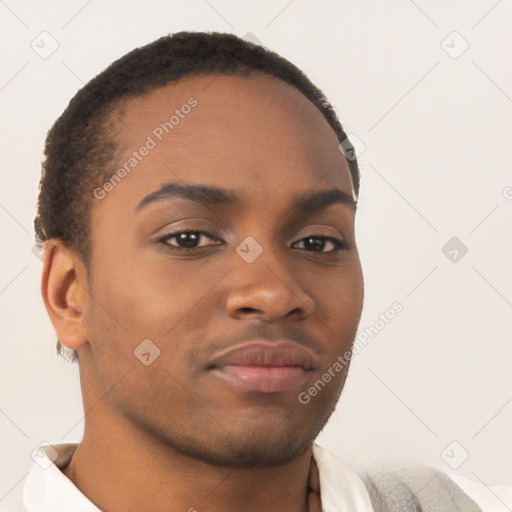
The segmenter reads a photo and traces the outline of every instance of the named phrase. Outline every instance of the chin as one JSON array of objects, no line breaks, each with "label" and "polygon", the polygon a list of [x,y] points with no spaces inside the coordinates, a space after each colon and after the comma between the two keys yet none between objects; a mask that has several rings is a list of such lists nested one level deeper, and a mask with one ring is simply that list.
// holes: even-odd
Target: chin
[{"label": "chin", "polygon": [[223,442],[215,443],[215,446],[188,446],[185,451],[187,455],[197,458],[211,465],[242,469],[274,467],[287,464],[305,452],[312,444],[316,436],[298,442],[290,440],[290,435],[286,439],[273,439],[270,443],[268,438],[264,440],[252,438],[237,440],[233,436]]},{"label": "chin", "polygon": [[292,425],[282,421],[278,424],[269,425],[261,420],[257,422],[231,424],[229,429],[220,427],[218,423],[214,421],[202,428],[173,429],[164,431],[160,430],[158,437],[171,449],[187,457],[215,466],[243,469],[276,467],[287,464],[306,452],[310,448],[322,427],[318,425],[306,425],[302,422]]}]

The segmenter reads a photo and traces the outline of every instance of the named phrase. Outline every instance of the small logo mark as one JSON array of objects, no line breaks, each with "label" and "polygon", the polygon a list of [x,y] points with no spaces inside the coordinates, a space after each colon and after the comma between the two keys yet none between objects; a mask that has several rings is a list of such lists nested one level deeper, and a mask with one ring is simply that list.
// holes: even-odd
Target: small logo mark
[{"label": "small logo mark", "polygon": [[364,142],[354,133],[349,133],[347,137],[343,142],[339,144],[338,148],[344,155],[347,160],[353,161],[359,158],[366,150],[366,146]]},{"label": "small logo mark", "polygon": [[243,37],[244,40],[251,42],[257,45],[263,46],[263,44],[259,38],[252,32],[247,32]]},{"label": "small logo mark", "polygon": [[146,366],[151,365],[160,355],[160,349],[149,339],[144,339],[136,348],[134,351],[134,355]]},{"label": "small logo mark", "polygon": [[58,457],[57,451],[47,442],[41,442],[31,453],[31,457],[42,469],[46,469],[50,467]]},{"label": "small logo mark", "polygon": [[263,249],[254,238],[248,236],[240,243],[236,250],[236,251],[247,263],[251,263],[255,261],[259,257],[263,251]]},{"label": "small logo mark", "polygon": [[32,252],[40,261],[44,262],[44,244],[40,247],[36,242],[32,247]]},{"label": "small logo mark", "polygon": [[469,44],[460,33],[456,31],[452,31],[441,43],[441,48],[453,59],[457,59],[469,48]]},{"label": "small logo mark", "polygon": [[31,48],[43,59],[47,59],[59,48],[59,44],[55,38],[51,34],[46,31],[42,31],[31,43]]},{"label": "small logo mark", "polygon": [[457,237],[452,237],[441,249],[442,253],[451,261],[454,263],[458,263],[468,252],[468,247]]},{"label": "small logo mark", "polygon": [[441,453],[441,457],[448,466],[453,469],[457,469],[469,458],[469,454],[467,450],[459,443],[456,441],[452,441]]}]

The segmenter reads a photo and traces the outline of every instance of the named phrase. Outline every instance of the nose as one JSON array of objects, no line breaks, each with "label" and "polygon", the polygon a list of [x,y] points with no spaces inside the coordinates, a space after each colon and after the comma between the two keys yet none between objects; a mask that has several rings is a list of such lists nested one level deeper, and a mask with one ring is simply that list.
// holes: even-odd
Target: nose
[{"label": "nose", "polygon": [[259,318],[267,322],[272,322],[281,318],[288,317],[298,319],[303,319],[311,315],[314,308],[314,302],[312,298],[301,286],[297,276],[266,251],[257,260],[250,264],[240,259],[230,274],[232,281],[226,300],[226,310],[231,317],[240,319],[247,317]]}]

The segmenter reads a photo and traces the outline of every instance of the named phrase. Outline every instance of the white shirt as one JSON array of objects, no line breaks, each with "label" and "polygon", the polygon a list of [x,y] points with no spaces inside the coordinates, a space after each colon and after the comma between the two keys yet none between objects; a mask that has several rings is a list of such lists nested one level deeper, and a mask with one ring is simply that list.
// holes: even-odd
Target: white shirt
[{"label": "white shirt", "polygon": [[[101,512],[62,472],[59,468],[66,467],[78,445],[74,444],[42,445],[37,452],[37,461],[33,466],[25,482],[23,490],[23,503],[27,512]],[[319,471],[322,507],[324,512],[373,512],[370,499],[364,483],[357,473],[339,458],[314,443],[313,454]]]}]

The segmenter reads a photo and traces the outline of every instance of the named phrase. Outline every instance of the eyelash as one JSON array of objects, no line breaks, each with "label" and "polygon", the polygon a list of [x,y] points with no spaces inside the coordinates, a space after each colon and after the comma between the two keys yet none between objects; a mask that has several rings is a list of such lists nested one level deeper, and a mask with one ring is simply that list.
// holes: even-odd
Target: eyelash
[{"label": "eyelash", "polygon": [[[157,240],[173,250],[185,252],[189,252],[197,250],[203,247],[186,248],[174,246],[168,243],[168,240],[170,240],[184,234],[194,234],[200,237],[205,236],[213,240],[214,238],[204,231],[195,231],[192,230],[188,231],[180,231],[167,234]],[[332,254],[346,249],[346,244],[342,241],[333,237],[311,235],[298,240],[298,243],[308,239],[314,239],[327,241],[332,243],[336,247],[332,250],[327,252],[310,250],[306,252],[316,252],[320,254]],[[210,246],[221,245],[216,243]]]}]

